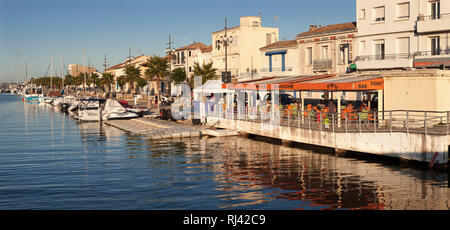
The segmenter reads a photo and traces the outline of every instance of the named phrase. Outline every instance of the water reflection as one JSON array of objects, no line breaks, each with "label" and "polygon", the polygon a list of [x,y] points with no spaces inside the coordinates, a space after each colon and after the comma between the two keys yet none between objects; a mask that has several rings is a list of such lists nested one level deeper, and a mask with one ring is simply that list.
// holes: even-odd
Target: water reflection
[{"label": "water reflection", "polygon": [[[440,172],[437,179],[431,180],[430,172],[389,167],[379,163],[372,163],[354,159],[337,157],[332,155],[316,153],[310,151],[244,139],[237,139],[236,141],[224,141],[223,149],[226,154],[221,177],[217,179],[225,185],[221,188],[228,191],[257,190],[263,185],[262,191],[273,190],[257,196],[254,192],[240,194],[240,199],[253,200],[275,199],[299,201],[295,208],[302,209],[322,208],[321,209],[448,209],[449,191],[447,187],[448,183],[448,175]],[[241,204],[229,204],[234,207]],[[239,192],[234,194],[239,196]]]},{"label": "water reflection", "polygon": [[[448,202],[449,198],[448,177],[447,173],[435,173],[434,180],[429,171],[411,169],[353,158],[345,158],[296,148],[292,148],[244,138],[214,138],[179,141],[150,141],[140,142],[138,138],[132,140],[134,146],[138,149],[141,144],[149,151],[148,157],[167,159],[158,162],[167,166],[173,163],[179,168],[183,169],[183,177],[202,172],[207,172],[216,183],[212,189],[216,191],[215,198],[220,200],[218,208],[295,209],[443,209],[449,209]],[[166,160],[180,156],[183,160]]]},{"label": "water reflection", "polygon": [[113,127],[96,122],[90,123],[78,123],[68,115],[45,106],[20,102],[13,102],[19,104],[1,103],[0,117],[2,118],[0,138],[4,143],[0,151],[0,209],[214,209],[431,209],[449,209],[448,174],[410,168],[403,168],[397,165],[357,157],[341,157],[244,138],[195,138],[153,141],[145,137],[128,134]]}]

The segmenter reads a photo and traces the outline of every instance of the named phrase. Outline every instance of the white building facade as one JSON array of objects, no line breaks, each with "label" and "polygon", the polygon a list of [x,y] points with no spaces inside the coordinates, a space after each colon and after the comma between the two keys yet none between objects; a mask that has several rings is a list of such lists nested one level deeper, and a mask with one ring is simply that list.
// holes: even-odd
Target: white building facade
[{"label": "white building facade", "polygon": [[435,67],[443,65],[450,60],[449,50],[450,14],[450,1],[446,0],[382,0],[375,1],[367,0],[357,0],[356,13],[358,34],[357,38],[358,42],[358,55],[356,59],[356,65],[359,70],[382,69],[407,69],[415,67]]},{"label": "white building facade", "polygon": [[[261,17],[248,16],[240,18],[240,25],[232,28],[227,28],[226,35],[228,42],[226,46],[224,42],[225,38],[225,29],[212,33],[212,59],[214,68],[218,69],[218,75],[225,71],[225,62],[227,71],[231,72],[232,77],[240,79],[246,79],[252,76],[258,76],[260,68],[263,68],[263,54],[259,49],[274,42],[278,41],[279,33],[278,28],[264,27],[261,24]],[[225,47],[227,49],[227,53],[225,56]]]},{"label": "white building facade", "polygon": [[194,67],[195,63],[199,63],[199,65],[207,64],[211,62],[212,60],[211,54],[212,46],[208,46],[200,42],[195,42],[187,46],[182,47],[175,49],[171,62],[171,70],[178,68],[183,68],[186,72],[189,79],[194,75]]}]

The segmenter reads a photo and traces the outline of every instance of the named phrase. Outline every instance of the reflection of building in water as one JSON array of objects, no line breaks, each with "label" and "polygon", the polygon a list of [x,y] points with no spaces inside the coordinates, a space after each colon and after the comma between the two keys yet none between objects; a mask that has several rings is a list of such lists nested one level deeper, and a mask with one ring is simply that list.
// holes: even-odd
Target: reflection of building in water
[{"label": "reflection of building in water", "polygon": [[[435,174],[441,178],[432,182],[430,172],[410,169],[398,169],[381,164],[348,158],[336,157],[331,155],[266,143],[242,138],[222,139],[223,157],[223,164],[215,164],[216,169],[224,173],[217,176],[217,181],[223,184],[221,189],[232,193],[222,199],[236,199],[249,200],[255,203],[264,202],[268,199],[285,199],[301,201],[298,207],[309,209],[315,207],[327,209],[343,208],[356,209],[449,209],[449,191],[446,185],[447,174]],[[276,192],[263,194],[269,188]],[[211,146],[207,142],[205,146]]]}]

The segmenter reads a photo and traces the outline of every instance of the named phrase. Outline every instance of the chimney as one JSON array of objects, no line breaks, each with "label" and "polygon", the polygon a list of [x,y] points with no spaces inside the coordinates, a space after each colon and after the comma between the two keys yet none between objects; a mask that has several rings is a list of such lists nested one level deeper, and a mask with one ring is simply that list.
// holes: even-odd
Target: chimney
[{"label": "chimney", "polygon": [[317,25],[310,25],[309,27],[309,31],[311,31],[317,29]]}]

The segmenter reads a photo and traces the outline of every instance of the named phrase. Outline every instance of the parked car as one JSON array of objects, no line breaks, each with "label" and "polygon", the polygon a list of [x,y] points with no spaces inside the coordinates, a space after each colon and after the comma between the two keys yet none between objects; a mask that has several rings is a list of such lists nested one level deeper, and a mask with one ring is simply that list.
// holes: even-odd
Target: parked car
[{"label": "parked car", "polygon": [[[281,105],[288,105],[297,102],[299,102],[299,99],[293,97],[292,95],[288,94],[280,94],[280,99]],[[268,100],[266,101],[271,101],[271,94],[266,94],[265,98],[264,99]]]}]

